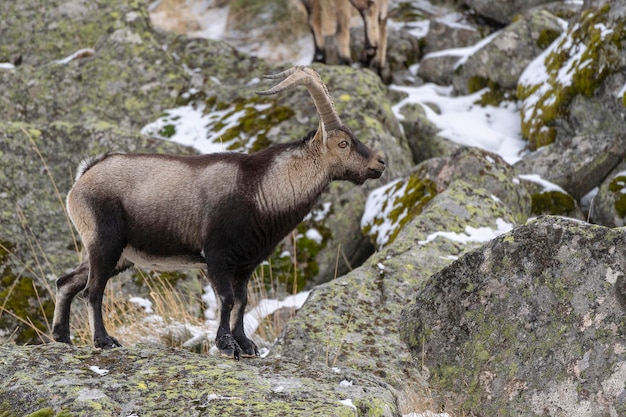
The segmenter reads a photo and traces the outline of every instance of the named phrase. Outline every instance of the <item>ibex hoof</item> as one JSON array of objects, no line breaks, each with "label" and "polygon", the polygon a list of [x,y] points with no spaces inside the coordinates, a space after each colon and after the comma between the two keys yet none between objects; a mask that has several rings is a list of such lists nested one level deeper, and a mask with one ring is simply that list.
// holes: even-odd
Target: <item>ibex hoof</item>
[{"label": "ibex hoof", "polygon": [[98,338],[94,338],[94,346],[97,348],[105,349],[105,350],[109,349],[113,349],[118,347],[122,347],[121,343],[115,338],[107,335],[108,336]]},{"label": "ibex hoof", "polygon": [[229,334],[225,334],[216,338],[216,345],[219,350],[221,355],[227,357],[234,359],[239,362],[242,351],[238,343],[234,340],[233,336]]},{"label": "ibex hoof", "polygon": [[243,357],[250,358],[256,358],[260,356],[257,346],[252,341],[248,339],[247,342],[247,347],[245,343],[239,343],[242,348],[241,356]]}]

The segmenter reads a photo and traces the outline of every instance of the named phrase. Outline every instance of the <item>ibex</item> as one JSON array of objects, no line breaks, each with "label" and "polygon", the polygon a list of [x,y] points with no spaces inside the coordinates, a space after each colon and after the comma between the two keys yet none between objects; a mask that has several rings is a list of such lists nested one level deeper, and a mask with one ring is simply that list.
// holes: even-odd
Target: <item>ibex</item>
[{"label": "ibex", "polygon": [[107,349],[122,345],[105,330],[102,313],[103,293],[108,280],[119,272],[134,265],[154,270],[174,270],[184,268],[207,268],[209,279],[220,301],[220,319],[215,342],[221,353],[239,360],[240,356],[258,356],[257,346],[244,333],[243,319],[247,300],[247,283],[254,270],[311,209],[324,189],[332,180],[347,180],[357,184],[380,177],[386,168],[382,154],[371,150],[358,140],[339,118],[327,89],[317,72],[307,67],[295,67],[267,78],[283,80],[274,87],[257,94],[272,95],[302,85],[308,89],[319,116],[319,126],[297,142],[276,145],[253,154],[219,153],[191,156],[110,153],[84,161],[79,167],[77,178],[67,197],[67,210],[86,250],[86,258],[75,270],[57,279],[57,297],[53,322],[53,336],[56,341],[70,343],[70,308],[73,297],[83,289],[86,293],[91,331],[95,347]]},{"label": "ibex", "polygon": [[309,26],[313,35],[315,50],[313,61],[325,63],[326,59],[325,42],[323,28],[323,8],[334,8],[336,19],[336,36],[341,64],[351,64],[350,43],[350,30],[349,26],[351,13],[350,3],[358,10],[364,22],[365,38],[365,46],[360,60],[364,66],[373,68],[387,84],[391,81],[390,76],[386,71],[387,27],[387,15],[389,0],[302,0],[308,15]]}]

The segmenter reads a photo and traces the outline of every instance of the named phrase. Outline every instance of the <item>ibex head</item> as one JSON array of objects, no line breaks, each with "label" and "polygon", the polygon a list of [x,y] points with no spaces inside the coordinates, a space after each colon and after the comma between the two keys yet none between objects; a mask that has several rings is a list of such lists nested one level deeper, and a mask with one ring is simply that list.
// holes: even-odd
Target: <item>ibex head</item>
[{"label": "ibex head", "polygon": [[279,84],[268,90],[257,93],[261,95],[273,95],[300,85],[305,86],[313,99],[319,118],[318,128],[313,137],[309,142],[310,151],[318,155],[320,168],[325,167],[329,172],[330,180],[347,180],[357,184],[362,184],[365,180],[379,178],[385,170],[385,162],[382,154],[369,148],[357,139],[354,135],[341,121],[326,86],[322,81],[318,73],[310,68],[302,66],[298,66],[277,74],[265,76],[266,78],[282,80]]}]

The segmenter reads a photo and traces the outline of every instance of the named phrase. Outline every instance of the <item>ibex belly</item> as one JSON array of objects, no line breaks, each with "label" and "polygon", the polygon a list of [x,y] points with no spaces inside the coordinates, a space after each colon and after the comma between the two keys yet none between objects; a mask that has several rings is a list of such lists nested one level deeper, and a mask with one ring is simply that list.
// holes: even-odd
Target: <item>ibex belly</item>
[{"label": "ibex belly", "polygon": [[123,250],[121,262],[125,259],[131,262],[135,265],[142,268],[159,271],[173,271],[182,269],[197,268],[205,268],[206,264],[205,260],[201,253],[196,254],[192,253],[179,254],[168,256],[157,256],[142,252],[130,246],[128,246]]}]

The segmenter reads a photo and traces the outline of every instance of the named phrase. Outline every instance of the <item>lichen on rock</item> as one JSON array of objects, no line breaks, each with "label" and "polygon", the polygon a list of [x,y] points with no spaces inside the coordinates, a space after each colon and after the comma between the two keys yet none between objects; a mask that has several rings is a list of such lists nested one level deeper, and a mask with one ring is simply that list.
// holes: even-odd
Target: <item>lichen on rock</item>
[{"label": "lichen on rock", "polygon": [[583,11],[578,22],[570,25],[567,30],[527,67],[520,79],[517,90],[517,96],[524,102],[521,110],[522,120],[522,132],[529,141],[531,150],[553,143],[557,135],[557,119],[568,119],[568,108],[577,95],[591,97],[610,75],[620,71],[624,64],[622,56],[622,43],[624,36],[624,20],[606,21],[611,6],[608,4],[600,9],[588,9]]}]

